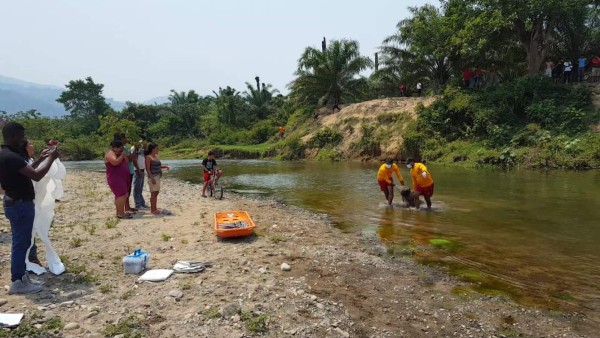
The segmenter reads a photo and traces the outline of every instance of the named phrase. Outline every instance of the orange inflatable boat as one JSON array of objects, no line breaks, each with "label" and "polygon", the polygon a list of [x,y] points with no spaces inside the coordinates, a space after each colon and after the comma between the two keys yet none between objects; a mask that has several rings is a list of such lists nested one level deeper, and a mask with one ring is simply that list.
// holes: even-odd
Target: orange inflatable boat
[{"label": "orange inflatable boat", "polygon": [[255,224],[246,211],[224,211],[215,213],[215,223],[214,228],[218,237],[222,238],[247,236],[252,234],[254,232]]}]

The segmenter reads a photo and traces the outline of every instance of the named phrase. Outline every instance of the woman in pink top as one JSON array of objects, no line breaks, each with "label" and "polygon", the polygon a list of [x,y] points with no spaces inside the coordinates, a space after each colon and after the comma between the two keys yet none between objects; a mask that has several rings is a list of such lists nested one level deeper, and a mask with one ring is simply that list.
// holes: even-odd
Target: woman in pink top
[{"label": "woman in pink top", "polygon": [[129,171],[127,155],[124,151],[124,144],[120,141],[116,140],[111,143],[111,149],[106,152],[104,159],[106,170],[107,182],[115,197],[116,214],[118,218],[123,219],[132,218],[131,214],[125,212],[125,205],[129,192]]}]

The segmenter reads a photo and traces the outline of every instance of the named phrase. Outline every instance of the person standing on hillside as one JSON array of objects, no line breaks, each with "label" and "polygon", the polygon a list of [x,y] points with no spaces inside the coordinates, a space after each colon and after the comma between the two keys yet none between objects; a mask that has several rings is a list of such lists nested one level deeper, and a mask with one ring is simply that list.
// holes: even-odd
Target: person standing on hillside
[{"label": "person standing on hillside", "polygon": [[416,86],[417,96],[420,97],[422,93],[423,87],[421,82],[418,82]]},{"label": "person standing on hillside", "polygon": [[26,152],[25,129],[21,124],[14,122],[8,122],[2,128],[4,143],[0,152],[0,183],[5,192],[3,203],[5,215],[11,224],[12,236],[11,259],[11,279],[12,283],[8,290],[8,294],[27,294],[36,293],[42,290],[42,286],[30,279],[26,269],[26,256],[31,244],[32,233],[35,214],[35,193],[32,180],[39,181],[47,174],[58,154],[56,148],[50,151],[42,152],[41,157],[45,159],[35,168],[28,164]]},{"label": "person standing on hillside", "polygon": [[545,68],[544,73],[548,78],[552,78],[552,72],[555,66],[553,61],[551,60],[547,60],[545,63]]},{"label": "person standing on hillside", "polygon": [[393,161],[392,159],[388,158],[385,163],[381,165],[377,173],[377,180],[381,190],[384,194],[387,202],[391,207],[393,200],[394,196],[393,187],[394,189],[393,174],[395,173],[401,185],[404,185],[404,181],[399,168]]},{"label": "person standing on hillside", "polygon": [[600,77],[600,58],[599,56],[595,56],[591,61],[592,73],[592,82],[596,83],[599,81]]},{"label": "person standing on hillside", "polygon": [[409,157],[406,161],[408,169],[410,169],[411,180],[413,185],[413,191],[417,192],[421,195],[423,195],[426,202],[428,208],[431,208],[431,197],[434,191],[434,184],[433,179],[426,166],[422,163],[416,163],[413,158]]},{"label": "person standing on hillside", "polygon": [[571,77],[572,65],[571,61],[565,60],[563,63],[563,83],[568,83],[571,81]]},{"label": "person standing on hillside", "polygon": [[587,64],[587,60],[584,56],[580,56],[580,57],[578,60],[578,81],[583,83],[585,71],[585,68]]}]

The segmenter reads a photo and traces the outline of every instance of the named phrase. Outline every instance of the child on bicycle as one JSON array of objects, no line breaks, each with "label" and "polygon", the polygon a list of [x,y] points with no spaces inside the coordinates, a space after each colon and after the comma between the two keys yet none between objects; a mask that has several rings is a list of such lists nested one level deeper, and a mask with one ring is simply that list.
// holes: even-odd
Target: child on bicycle
[{"label": "child on bicycle", "polygon": [[201,165],[204,171],[204,183],[202,193],[202,197],[207,197],[206,192],[207,187],[209,182],[211,178],[211,173],[215,173],[216,177],[215,182],[222,176],[222,171],[218,169],[216,160],[215,159],[215,155],[213,151],[208,151],[208,157],[203,160]]}]

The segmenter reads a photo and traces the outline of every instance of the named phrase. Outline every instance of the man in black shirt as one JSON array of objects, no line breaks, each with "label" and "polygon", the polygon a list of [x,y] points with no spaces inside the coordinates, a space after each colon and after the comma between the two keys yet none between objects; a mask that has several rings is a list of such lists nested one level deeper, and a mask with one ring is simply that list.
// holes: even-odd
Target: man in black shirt
[{"label": "man in black shirt", "polygon": [[12,283],[9,289],[9,294],[27,294],[42,291],[42,286],[30,280],[26,270],[25,256],[31,244],[32,231],[35,213],[35,207],[34,203],[35,195],[32,180],[38,181],[45,176],[53,162],[58,156],[56,149],[48,152],[43,152],[42,156],[46,158],[38,167],[34,168],[28,164],[25,149],[26,144],[25,129],[21,124],[14,122],[9,122],[2,128],[4,143],[0,152],[0,182],[5,192],[3,204],[4,204],[5,215],[10,221],[12,231],[11,278]]}]

